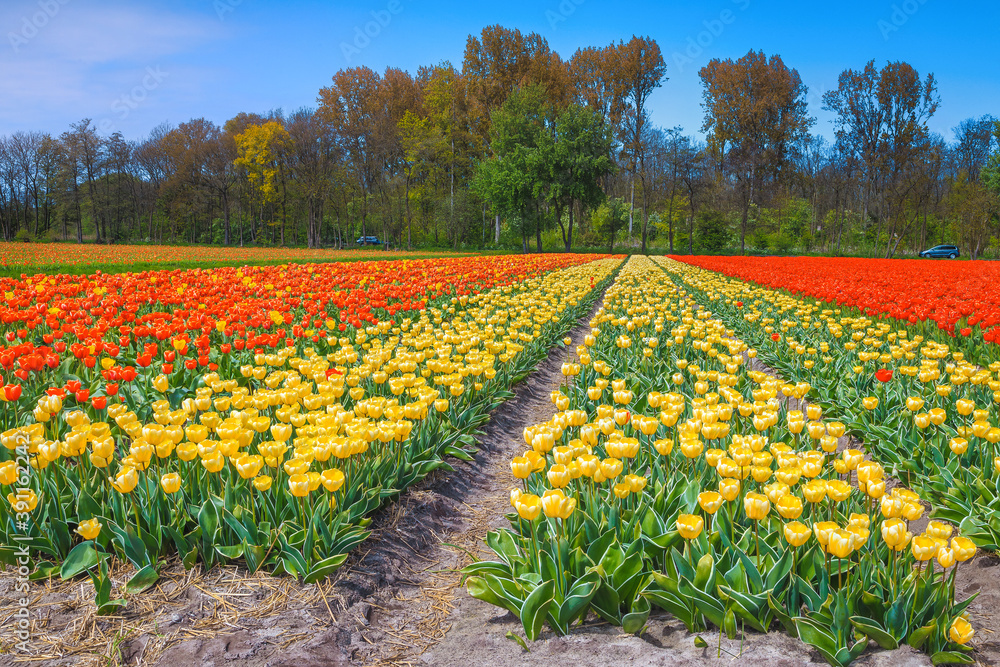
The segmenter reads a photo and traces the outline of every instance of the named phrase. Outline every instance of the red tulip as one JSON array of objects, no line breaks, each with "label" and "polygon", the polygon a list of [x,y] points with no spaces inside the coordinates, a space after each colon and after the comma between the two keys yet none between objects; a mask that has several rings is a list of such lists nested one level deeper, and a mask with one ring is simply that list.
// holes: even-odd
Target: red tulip
[{"label": "red tulip", "polygon": [[10,402],[17,401],[21,397],[22,391],[22,386],[18,384],[9,384],[4,386],[4,394],[6,401]]},{"label": "red tulip", "polygon": [[91,401],[91,403],[96,410],[105,410],[107,403],[107,396],[95,396]]},{"label": "red tulip", "polygon": [[116,383],[108,383],[105,388],[105,392],[107,396],[116,396],[119,391],[119,385]]},{"label": "red tulip", "polygon": [[889,382],[893,376],[893,371],[889,369],[880,369],[874,374],[877,380],[883,383]]}]

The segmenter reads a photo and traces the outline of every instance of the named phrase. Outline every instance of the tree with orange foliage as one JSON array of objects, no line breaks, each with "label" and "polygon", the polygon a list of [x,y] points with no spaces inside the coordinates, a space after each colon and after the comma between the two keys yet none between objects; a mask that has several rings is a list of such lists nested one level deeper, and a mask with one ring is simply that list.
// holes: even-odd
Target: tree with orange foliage
[{"label": "tree with orange foliage", "polygon": [[740,236],[741,253],[744,253],[750,208],[762,200],[764,188],[783,179],[797,143],[806,136],[815,119],[808,115],[806,98],[807,90],[796,70],[788,68],[777,54],[769,58],[761,51],[751,51],[737,61],[714,59],[699,72],[704,86],[704,108],[706,113],[703,129],[709,136],[710,143],[736,181],[736,190],[742,213]]}]

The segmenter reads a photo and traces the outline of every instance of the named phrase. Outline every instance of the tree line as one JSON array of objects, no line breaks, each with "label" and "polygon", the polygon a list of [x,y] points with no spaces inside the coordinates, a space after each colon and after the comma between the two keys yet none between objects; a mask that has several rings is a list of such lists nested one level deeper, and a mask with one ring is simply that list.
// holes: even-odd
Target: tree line
[{"label": "tree line", "polygon": [[898,256],[944,241],[958,244],[973,258],[1000,251],[1000,126],[991,115],[966,119],[946,139],[927,128],[940,103],[936,80],[902,61],[843,70],[837,88],[822,95],[821,107],[834,113],[834,141],[816,134],[807,87],[781,57],[752,50],[740,59],[714,59],[701,69],[704,141],[678,127],[658,127],[649,120],[649,98],[658,87],[669,86],[667,67],[655,39],[637,36],[601,47],[584,47],[565,60],[539,35],[495,25],[469,36],[460,68],[448,62],[420,67],[415,74],[391,67],[380,73],[364,66],[339,70],[318,93],[316,106],[290,112],[240,113],[220,126],[204,118],[155,127],[143,140],[127,140],[119,133],[102,137],[88,118],[59,135],[20,131],[0,139],[0,225],[4,240],[247,244],[346,247],[359,236],[376,236],[399,247],[495,248],[528,250],[629,247],[684,252],[825,252]]}]

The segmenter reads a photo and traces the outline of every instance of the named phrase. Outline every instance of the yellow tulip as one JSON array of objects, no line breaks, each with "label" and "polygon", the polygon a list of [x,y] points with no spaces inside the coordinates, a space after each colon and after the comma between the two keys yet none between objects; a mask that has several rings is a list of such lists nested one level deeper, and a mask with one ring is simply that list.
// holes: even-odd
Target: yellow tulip
[{"label": "yellow tulip", "polygon": [[656,450],[661,456],[668,456],[672,451],[675,442],[671,439],[658,439],[653,442],[653,444]]},{"label": "yellow tulip", "polygon": [[153,378],[152,385],[155,389],[161,393],[165,393],[169,388],[169,383],[168,379],[165,375],[161,374]]},{"label": "yellow tulip", "polygon": [[289,489],[291,494],[296,497],[304,497],[308,495],[309,491],[310,481],[307,475],[301,473],[290,476],[288,480]]},{"label": "yellow tulip", "polygon": [[862,404],[865,409],[870,410],[874,410],[878,407],[879,403],[878,397],[863,397],[862,400]]},{"label": "yellow tulip", "polygon": [[949,629],[949,638],[954,642],[961,645],[968,643],[974,637],[975,632],[970,623],[960,615],[954,620]]},{"label": "yellow tulip", "polygon": [[537,495],[531,494],[523,494],[514,502],[514,506],[519,516],[524,520],[532,521],[540,515],[542,508],[541,500]]},{"label": "yellow tulip", "polygon": [[85,540],[94,540],[100,533],[102,525],[98,519],[92,517],[92,519],[81,521],[75,531]]},{"label": "yellow tulip", "polygon": [[614,479],[622,472],[623,464],[620,460],[613,458],[606,458],[600,463],[601,472],[606,479]]},{"label": "yellow tulip", "polygon": [[162,488],[165,493],[170,494],[176,493],[180,488],[182,480],[178,473],[174,472],[168,473],[161,476],[160,483]]},{"label": "yellow tulip", "polygon": [[548,470],[546,475],[549,482],[554,488],[563,488],[568,485],[571,480],[571,477],[567,470],[566,466],[562,464],[555,464]]},{"label": "yellow tulip", "polygon": [[940,540],[948,540],[951,536],[954,528],[950,525],[936,520],[931,520],[924,531],[930,536]]},{"label": "yellow tulip", "polygon": [[827,480],[817,479],[811,480],[802,487],[802,491],[804,499],[809,502],[815,504],[822,502],[826,497],[828,485]]},{"label": "yellow tulip", "polygon": [[320,475],[320,480],[325,489],[329,492],[334,492],[338,490],[343,486],[345,479],[343,472],[336,468],[332,468],[323,471]]},{"label": "yellow tulip", "polygon": [[271,477],[267,475],[256,477],[253,481],[253,485],[255,489],[261,492],[265,492],[270,489],[273,481]]},{"label": "yellow tulip", "polygon": [[0,484],[7,486],[12,484],[17,480],[18,476],[17,466],[15,461],[7,461],[0,464]]},{"label": "yellow tulip", "polygon": [[685,514],[680,514],[676,521],[676,525],[678,532],[684,539],[691,540],[696,539],[701,533],[704,527],[704,521],[699,515]]},{"label": "yellow tulip", "polygon": [[813,533],[808,527],[798,521],[793,521],[784,525],[783,532],[785,539],[792,547],[796,548],[805,544]]},{"label": "yellow tulip", "polygon": [[955,554],[952,549],[945,547],[941,547],[937,554],[937,562],[944,570],[955,564],[956,560]]},{"label": "yellow tulip", "polygon": [[969,443],[965,438],[959,437],[954,437],[949,442],[949,447],[954,454],[960,456],[964,454],[967,451]]},{"label": "yellow tulip", "polygon": [[746,495],[744,499],[744,506],[748,518],[755,520],[762,520],[766,517],[770,510],[770,503],[766,496],[755,492],[751,492]]},{"label": "yellow tulip", "polygon": [[826,481],[826,493],[829,498],[835,502],[841,502],[848,499],[854,487],[842,480],[836,479]]},{"label": "yellow tulip", "polygon": [[790,488],[785,484],[779,481],[769,484],[765,485],[763,489],[764,494],[773,505],[783,498],[790,494]]},{"label": "yellow tulip", "polygon": [[924,399],[920,397],[916,396],[911,396],[906,399],[906,406],[908,410],[914,413],[920,411],[924,404]]},{"label": "yellow tulip", "polygon": [[918,503],[912,502],[902,502],[902,516],[908,521],[915,521],[920,519],[923,515],[924,510],[923,506]]},{"label": "yellow tulip", "polygon": [[623,479],[629,486],[632,493],[640,493],[647,485],[648,481],[645,477],[633,474],[629,474]]},{"label": "yellow tulip", "polygon": [[940,544],[931,537],[926,535],[921,535],[913,538],[911,545],[912,554],[917,561],[924,562],[936,557],[936,556],[941,547]]},{"label": "yellow tulip", "polygon": [[788,494],[784,496],[775,503],[775,507],[781,517],[785,519],[797,519],[802,514],[803,508],[803,503],[801,499],[796,496]]},{"label": "yellow tulip", "polygon": [[546,516],[550,518],[568,519],[572,514],[576,505],[576,499],[568,497],[559,489],[545,491],[541,499],[542,508]]},{"label": "yellow tulip", "polygon": [[839,528],[835,522],[827,521],[822,522],[813,523],[813,531],[818,541],[825,551],[828,544],[831,533]]},{"label": "yellow tulip", "polygon": [[719,493],[727,502],[731,502],[737,498],[740,492],[741,484],[739,480],[733,479],[722,479],[719,483]]},{"label": "yellow tulip", "polygon": [[120,493],[125,494],[129,493],[137,487],[138,477],[134,468],[128,467],[120,471],[116,478],[112,482],[113,488]]},{"label": "yellow tulip", "polygon": [[952,539],[951,544],[951,549],[954,553],[956,561],[960,562],[964,562],[973,558],[976,553],[976,545],[968,538],[959,536]]},{"label": "yellow tulip", "polygon": [[846,558],[853,552],[855,541],[855,536],[850,531],[838,528],[829,533],[828,541],[826,547],[828,553],[838,558]]},{"label": "yellow tulip", "polygon": [[698,501],[699,505],[703,511],[710,515],[714,515],[720,508],[723,502],[723,498],[720,493],[713,491],[704,491],[698,494]]},{"label": "yellow tulip", "polygon": [[700,456],[704,448],[703,444],[700,440],[694,439],[682,439],[680,445],[681,452],[687,459],[694,459]]},{"label": "yellow tulip", "polygon": [[975,409],[975,403],[971,400],[962,398],[956,401],[956,408],[959,414],[963,416],[968,416],[972,414]]},{"label": "yellow tulip", "polygon": [[527,458],[521,456],[519,457],[515,457],[511,462],[511,467],[514,477],[520,479],[527,479],[533,471],[533,467],[531,463]]}]

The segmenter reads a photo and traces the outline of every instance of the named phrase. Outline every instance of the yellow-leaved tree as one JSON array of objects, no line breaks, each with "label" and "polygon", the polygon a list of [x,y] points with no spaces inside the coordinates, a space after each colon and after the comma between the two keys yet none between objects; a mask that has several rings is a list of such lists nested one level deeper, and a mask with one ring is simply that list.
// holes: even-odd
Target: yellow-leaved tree
[{"label": "yellow-leaved tree", "polygon": [[[258,206],[258,220],[263,220],[263,211],[266,205],[277,200],[279,183],[283,182],[280,172],[282,167],[281,154],[290,148],[291,140],[290,135],[280,122],[272,120],[259,124],[251,125],[235,136],[237,151],[237,157],[234,163],[245,170],[250,184],[251,197]],[[284,243],[284,223],[282,229],[282,243]]]}]

